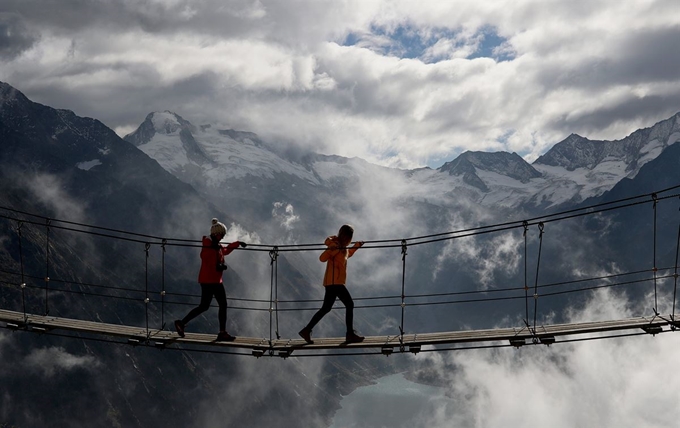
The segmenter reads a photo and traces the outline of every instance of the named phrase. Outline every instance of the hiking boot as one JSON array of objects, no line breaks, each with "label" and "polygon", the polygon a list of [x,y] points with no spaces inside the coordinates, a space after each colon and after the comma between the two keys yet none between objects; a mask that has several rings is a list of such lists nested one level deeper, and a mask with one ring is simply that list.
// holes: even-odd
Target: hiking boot
[{"label": "hiking boot", "polygon": [[300,337],[302,337],[305,341],[305,342],[309,344],[313,344],[314,342],[311,338],[311,330],[306,328],[303,328],[299,333]]},{"label": "hiking boot", "polygon": [[184,326],[184,325],[181,320],[175,320],[174,323],[175,329],[179,336],[181,337],[185,337]]},{"label": "hiking boot", "polygon": [[235,337],[229,334],[228,332],[224,331],[220,331],[217,336],[216,341],[221,341],[230,342],[235,340]]},{"label": "hiking boot", "polygon": [[346,343],[358,343],[362,342],[365,338],[366,337],[358,335],[355,331],[346,334]]}]

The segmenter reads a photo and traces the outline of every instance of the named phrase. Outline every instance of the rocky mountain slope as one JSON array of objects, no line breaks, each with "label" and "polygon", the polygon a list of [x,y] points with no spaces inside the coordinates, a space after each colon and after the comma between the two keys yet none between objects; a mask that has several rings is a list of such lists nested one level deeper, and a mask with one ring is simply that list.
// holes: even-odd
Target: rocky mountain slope
[{"label": "rocky mountain slope", "polygon": [[[531,165],[515,154],[467,152],[438,169],[398,170],[373,165],[362,160],[309,153],[290,154],[252,133],[193,124],[172,112],[151,113],[126,142],[100,122],[31,102],[13,87],[0,82],[0,205],[52,217],[157,235],[194,238],[206,233],[206,224],[214,215],[226,222],[234,236],[270,243],[320,242],[344,223],[355,224],[357,239],[402,238],[498,222],[590,202],[628,196],[678,184],[678,115],[617,142],[593,142],[572,135]],[[406,358],[255,359],[170,350],[166,351],[24,333],[10,334],[1,331],[0,354],[7,363],[0,371],[0,382],[7,392],[0,399],[0,421],[20,426],[251,426],[277,421],[286,426],[327,426],[341,396],[382,373],[398,370],[411,362]],[[63,280],[63,291],[51,291],[51,314],[143,325],[144,307],[137,292],[145,281],[143,244],[76,238],[55,231],[51,236],[52,277]],[[646,204],[638,211],[547,225],[540,279],[543,284],[603,272],[649,268],[651,212]],[[522,283],[522,232],[515,231],[408,247],[405,280],[406,295],[490,290]],[[351,259],[349,287],[357,300],[356,325],[365,334],[395,334],[399,328],[400,307],[374,307],[359,298],[401,294],[403,256],[399,248],[364,248]],[[405,320],[406,332],[420,332],[521,325],[524,303],[490,302],[427,306],[410,305],[418,300],[409,296]],[[278,275],[281,299],[318,299],[323,295],[319,283],[323,270],[316,252],[281,254]],[[230,269],[225,277],[230,297],[269,298],[270,258],[266,251],[229,255]],[[19,310],[22,295],[17,286],[19,240],[14,220],[0,219],[0,307]],[[45,227],[26,224],[21,243],[30,280],[29,309],[40,313],[44,308]],[[167,255],[166,289],[176,293],[195,293],[196,253],[171,247]],[[268,336],[267,311],[250,313],[237,307],[248,305],[240,301],[229,308],[229,329],[241,335]],[[315,308],[311,302],[307,311],[281,313],[281,335],[291,338]],[[557,322],[569,299],[541,299],[539,320]],[[334,311],[314,330],[317,337],[342,333],[342,311]],[[123,287],[124,302],[97,297],[86,283],[102,283]],[[659,265],[667,266],[674,255],[674,232],[659,238]],[[677,211],[664,204],[658,224],[677,227]],[[214,331],[216,319],[214,310],[191,326],[198,331]],[[157,292],[161,252],[152,253],[150,283]],[[535,227],[528,233],[530,264],[535,263],[537,238]],[[178,305],[167,308],[166,321],[183,315],[188,306]],[[161,323],[154,303],[153,326]]]},{"label": "rocky mountain slope", "polygon": [[[149,321],[152,328],[161,326],[161,313],[168,325],[198,303],[196,280],[199,264],[195,248],[169,247],[165,256],[164,288],[175,295],[160,305],[161,249],[154,245],[145,261],[144,243],[81,234],[60,228],[75,226],[55,221],[48,238],[44,220],[21,213],[35,213],[45,217],[159,236],[198,239],[208,231],[210,218],[217,217],[231,226],[234,220],[201,195],[97,120],[79,117],[72,112],[34,103],[9,85],[0,82],[0,208],[0,233],[0,308],[21,311],[25,300],[27,312],[141,326],[145,326],[145,282],[149,281]],[[327,365],[323,359],[303,363],[201,353],[177,349],[164,352],[149,348],[102,342],[95,337],[70,338],[0,330],[0,355],[5,363],[0,372],[3,393],[0,399],[0,425],[69,427],[232,426],[265,424],[273,418],[285,425],[317,426],[327,424],[341,397],[388,368],[390,362],[347,359]],[[224,278],[230,294],[257,296],[269,291],[268,282],[256,282],[260,276],[269,279],[269,256],[265,264],[254,254],[239,252],[229,256],[230,269]],[[230,307],[228,327],[234,334],[268,336],[268,321],[261,315]],[[213,310],[192,322],[191,331],[216,332],[217,314]],[[307,279],[284,259],[280,265],[282,287],[297,278],[305,286]],[[46,266],[52,281],[47,291],[44,279]],[[20,271],[26,275],[27,288],[22,292]],[[16,219],[23,220],[20,236]],[[113,231],[98,231],[104,235],[116,235]],[[292,284],[286,293],[295,293]]]},{"label": "rocky mountain slope", "polygon": [[427,168],[411,171],[389,170],[357,160],[308,154],[294,159],[279,154],[274,143],[262,142],[255,134],[215,128],[209,125],[195,126],[173,112],[151,113],[135,132],[125,137],[154,159],[167,170],[199,190],[219,197],[218,187],[228,188],[247,176],[262,187],[276,187],[287,199],[305,201],[299,194],[318,193],[318,189],[330,189],[343,182],[367,183],[377,174],[399,182],[403,197],[424,198],[433,203],[441,203],[448,198],[457,198],[463,195],[473,202],[488,206],[500,206],[531,211],[547,208],[553,209],[603,194],[624,178],[633,178],[642,167],[680,139],[680,114],[617,141],[595,141],[572,134],[530,165],[515,153],[500,152],[492,153],[466,152],[435,170]]}]

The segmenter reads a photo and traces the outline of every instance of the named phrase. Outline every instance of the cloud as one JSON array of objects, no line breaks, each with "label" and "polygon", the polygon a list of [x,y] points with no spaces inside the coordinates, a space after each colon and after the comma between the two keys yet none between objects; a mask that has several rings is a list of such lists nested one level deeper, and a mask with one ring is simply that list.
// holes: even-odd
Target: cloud
[{"label": "cloud", "polygon": [[250,232],[244,228],[240,225],[232,222],[228,229],[224,239],[224,241],[234,241],[238,240],[243,242],[257,244],[261,243],[261,240],[259,236],[256,232]]},{"label": "cloud", "polygon": [[0,12],[0,58],[7,60],[11,60],[15,58],[25,51],[31,48],[38,40],[37,34],[29,30],[20,15],[12,13],[4,13]]},{"label": "cloud", "polygon": [[[668,333],[656,337],[648,336],[559,344],[549,347],[535,346],[518,350],[507,349],[472,351],[444,354],[423,354],[417,357],[423,366],[429,364],[438,369],[442,379],[448,379],[449,404],[422,424],[435,427],[451,426],[452,422],[461,427],[500,427],[504,426],[551,427],[595,426],[606,427],[650,427],[674,425],[680,417],[674,398],[677,394],[680,376],[668,370],[677,349],[674,334]],[[584,308],[572,311],[570,321],[574,322],[604,318],[613,319],[631,316],[626,298],[606,291],[595,293]]]},{"label": "cloud", "polygon": [[[521,234],[515,230],[486,235],[466,236],[448,240],[436,256],[432,275],[433,281],[453,261],[465,271],[474,272],[481,287],[486,288],[493,284],[498,282],[498,276],[506,277],[517,273],[522,257],[522,247],[524,240]],[[471,206],[460,209],[450,216],[448,230],[464,230],[480,224],[493,224],[491,217],[492,213],[486,212],[480,207]],[[475,220],[473,224],[465,216]]]},{"label": "cloud", "polygon": [[37,197],[39,201],[46,205],[55,212],[55,217],[68,219],[71,221],[83,221],[85,206],[80,202],[75,200],[67,193],[63,189],[60,178],[52,174],[44,173],[26,177],[25,181],[29,190]]},{"label": "cloud", "polygon": [[48,377],[52,377],[58,373],[67,372],[78,369],[91,369],[97,367],[99,364],[95,357],[89,355],[81,356],[77,356],[70,353],[61,347],[52,347],[48,348],[42,348],[33,350],[25,357],[24,364],[28,369],[39,372],[43,375]]},{"label": "cloud", "polygon": [[[84,116],[93,116],[122,133],[137,126],[150,111],[168,110],[229,128],[249,130],[276,141],[291,141],[320,152],[360,157],[380,164],[409,168],[425,165],[436,166],[465,150],[514,150],[531,161],[572,132],[595,139],[617,139],[676,113],[679,77],[673,73],[680,61],[676,40],[680,32],[680,13],[671,1],[623,3],[614,1],[553,4],[531,0],[515,2],[426,2],[417,6],[410,2],[300,2],[293,6],[272,0],[109,2],[79,2],[79,7],[64,8],[59,3],[10,0],[0,5],[0,13],[12,13],[12,35],[5,43],[5,60],[0,66],[0,76],[38,102],[73,110]],[[352,35],[358,39],[351,46],[346,43]],[[400,52],[411,58],[393,56]]]},{"label": "cloud", "polygon": [[291,231],[294,227],[295,223],[299,222],[300,218],[299,216],[295,214],[293,205],[289,203],[281,202],[273,202],[272,217],[279,222],[282,227],[287,231]]}]

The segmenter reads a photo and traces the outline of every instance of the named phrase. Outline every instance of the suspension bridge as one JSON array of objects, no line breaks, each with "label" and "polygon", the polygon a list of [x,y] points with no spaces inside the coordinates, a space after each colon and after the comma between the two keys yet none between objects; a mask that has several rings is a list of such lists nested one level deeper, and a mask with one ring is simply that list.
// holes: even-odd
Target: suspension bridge
[{"label": "suspension bridge", "polygon": [[[169,292],[165,287],[165,252],[168,247],[201,247],[198,241],[147,235],[47,217],[1,206],[0,218],[12,225],[18,241],[18,254],[12,255],[18,262],[18,270],[0,266],[0,288],[21,293],[21,310],[0,307],[0,326],[11,330],[176,350],[260,356],[298,357],[432,352],[495,347],[521,347],[527,345],[541,345],[626,336],[667,333],[680,328],[680,320],[675,316],[680,246],[680,218],[678,223],[674,266],[657,267],[657,206],[679,198],[680,185],[660,191],[534,218],[408,238],[367,241],[362,249],[396,248],[401,250],[401,295],[360,297],[354,301],[391,300],[396,302],[358,305],[354,309],[392,307],[400,309],[401,321],[394,335],[369,336],[361,343],[346,343],[344,337],[317,338],[310,344],[301,339],[280,338],[278,316],[280,312],[315,310],[319,307],[300,307],[301,303],[320,303],[320,299],[284,300],[278,298],[278,258],[282,252],[321,251],[326,247],[318,244],[279,245],[251,244],[239,251],[268,252],[270,271],[270,299],[228,298],[246,305],[229,308],[266,312],[269,318],[269,337],[238,337],[232,342],[217,342],[215,335],[187,332],[184,337],[165,329],[165,305],[197,305],[170,299],[180,297],[198,299],[197,295]],[[650,266],[646,269],[540,285],[539,278],[544,229],[550,223],[626,209],[638,205],[652,205],[651,236],[653,248]],[[407,254],[411,247],[493,233],[503,233],[520,230],[524,238],[524,284],[514,287],[408,295],[406,283]],[[79,282],[51,277],[51,229],[89,235],[141,245],[146,253],[144,287],[137,289]],[[632,284],[648,285],[655,299],[651,313],[624,319],[541,325],[537,321],[538,305],[540,298],[626,286]],[[406,308],[410,307],[498,301],[523,299],[525,310],[523,324],[515,327],[436,332],[412,333],[405,331]],[[51,315],[50,297],[62,293],[138,301],[144,304],[145,325],[138,326]],[[44,275],[29,274],[22,244],[24,227],[43,230]],[[534,284],[528,284],[527,233],[534,225],[539,232]],[[160,287],[149,287],[149,251],[153,245],[161,248],[161,272]],[[671,313],[662,315],[658,312],[658,281],[673,282]],[[27,290],[44,293],[44,313],[27,313]],[[153,307],[160,312],[161,328],[152,328],[148,320]],[[57,285],[69,283],[79,285],[78,291]],[[529,315],[533,305],[533,320]],[[96,291],[83,291],[85,287]]]}]

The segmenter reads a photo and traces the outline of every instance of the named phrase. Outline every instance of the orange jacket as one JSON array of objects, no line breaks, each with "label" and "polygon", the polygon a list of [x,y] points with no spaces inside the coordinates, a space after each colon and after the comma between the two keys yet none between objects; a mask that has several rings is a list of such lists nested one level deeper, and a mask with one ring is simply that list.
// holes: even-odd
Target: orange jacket
[{"label": "orange jacket", "polygon": [[346,281],[346,273],[347,259],[355,253],[358,247],[347,248],[339,249],[339,244],[337,236],[329,236],[326,239],[324,244],[329,247],[320,255],[319,260],[327,263],[326,269],[323,282],[323,286],[334,285],[344,285]]},{"label": "orange jacket", "polygon": [[218,259],[220,263],[224,263],[224,256],[229,255],[239,244],[238,240],[225,246],[218,244],[217,246],[213,245],[212,238],[203,235],[202,246],[203,244],[200,255],[202,263],[199,273],[198,280],[199,283],[222,283],[222,271],[217,270]]}]

